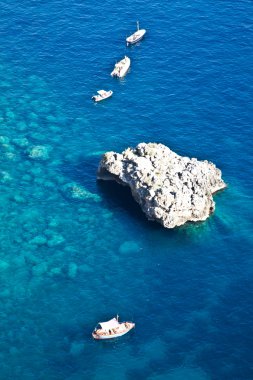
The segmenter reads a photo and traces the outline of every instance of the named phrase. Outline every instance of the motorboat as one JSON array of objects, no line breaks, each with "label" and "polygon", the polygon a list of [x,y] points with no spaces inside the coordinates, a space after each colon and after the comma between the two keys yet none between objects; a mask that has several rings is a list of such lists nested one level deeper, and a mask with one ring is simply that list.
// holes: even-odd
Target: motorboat
[{"label": "motorboat", "polygon": [[113,91],[98,90],[97,93],[97,95],[92,96],[92,100],[95,100],[93,101],[98,102],[106,99],[112,96],[113,92]]},{"label": "motorboat", "polygon": [[125,56],[122,60],[116,63],[113,71],[112,71],[110,75],[114,77],[115,76],[119,78],[120,78],[124,77],[129,69],[131,62],[129,57]]},{"label": "motorboat", "polygon": [[137,20],[137,31],[128,37],[127,36],[126,41],[127,45],[132,45],[136,43],[142,39],[146,33],[146,30],[144,29],[139,29],[139,23]]},{"label": "motorboat", "polygon": [[135,327],[135,323],[131,322],[119,322],[119,318],[117,314],[117,317],[105,322],[99,322],[97,326],[92,333],[92,337],[97,340],[103,340],[116,338],[124,335],[134,328]]}]

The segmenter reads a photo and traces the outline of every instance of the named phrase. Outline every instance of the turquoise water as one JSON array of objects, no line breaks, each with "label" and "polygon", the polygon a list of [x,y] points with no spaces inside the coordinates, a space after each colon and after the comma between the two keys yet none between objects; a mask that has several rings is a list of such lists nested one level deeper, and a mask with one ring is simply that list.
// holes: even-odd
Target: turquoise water
[{"label": "turquoise water", "polygon": [[[149,379],[156,380],[251,380],[253,376],[252,354],[253,270],[252,247],[252,35],[253,25],[251,0],[219,2],[185,0],[167,3],[136,1],[83,2],[79,0],[21,1],[13,0],[7,3],[1,1],[0,110],[0,282],[1,325],[0,340],[0,379],[9,380]],[[102,153],[109,150],[121,151],[142,141],[164,143],[177,153],[212,161],[221,169],[228,188],[215,196],[216,212],[205,222],[168,230],[147,221],[127,190],[115,184],[96,182],[96,170]],[[110,319],[117,313],[124,319],[133,319],[137,324],[133,333],[113,342],[94,342],[90,333],[98,321]],[[109,75],[116,61],[126,54],[132,59],[131,72],[121,81],[113,80]],[[145,39],[135,47],[126,48],[123,39],[135,29],[136,18],[148,31]],[[113,98],[100,104],[92,104],[90,97],[100,88],[114,90]],[[73,188],[78,189],[75,200],[70,196]]]}]

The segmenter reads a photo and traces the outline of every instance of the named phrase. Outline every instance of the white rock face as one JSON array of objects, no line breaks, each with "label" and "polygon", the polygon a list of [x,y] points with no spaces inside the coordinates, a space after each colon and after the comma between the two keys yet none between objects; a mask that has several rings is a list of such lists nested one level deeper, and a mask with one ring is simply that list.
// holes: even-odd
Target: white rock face
[{"label": "white rock face", "polygon": [[122,184],[130,187],[133,197],[140,205],[149,220],[157,221],[167,228],[173,228],[184,224],[189,221],[193,222],[206,220],[215,208],[215,204],[212,195],[216,192],[227,187],[221,177],[221,172],[213,163],[206,161],[199,161],[194,158],[183,157],[178,155],[162,144],[150,143],[139,143],[136,148],[128,148],[120,154],[113,152],[108,152],[103,155],[98,170],[98,179],[107,180],[114,180]]}]

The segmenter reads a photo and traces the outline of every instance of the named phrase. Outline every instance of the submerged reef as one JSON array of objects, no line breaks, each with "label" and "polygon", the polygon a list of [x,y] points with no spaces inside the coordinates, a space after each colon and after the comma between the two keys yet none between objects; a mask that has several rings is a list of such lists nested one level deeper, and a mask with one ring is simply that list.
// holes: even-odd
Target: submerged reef
[{"label": "submerged reef", "polygon": [[79,201],[86,200],[91,200],[95,202],[100,202],[101,200],[100,196],[98,194],[94,194],[88,191],[88,190],[81,186],[76,184],[77,183],[69,183],[62,186],[61,191],[64,196],[68,199],[79,200]]},{"label": "submerged reef", "polygon": [[44,146],[33,146],[33,147],[29,149],[28,154],[29,152],[29,157],[33,159],[37,159],[46,160],[50,157],[49,156],[48,148]]},{"label": "submerged reef", "polygon": [[164,145],[153,143],[140,143],[134,148],[128,148],[120,154],[113,152],[108,152],[103,155],[98,170],[98,179],[107,180],[114,180],[121,184],[129,186],[134,198],[140,205],[149,220],[160,222],[165,228],[173,228],[184,224],[187,222],[194,222],[206,220],[210,214],[214,212],[215,207],[215,203],[213,199],[213,194],[227,186],[221,177],[221,172],[213,163],[206,161],[200,161],[195,158],[183,157],[178,155]]},{"label": "submerged reef", "polygon": [[[80,143],[76,132],[89,124],[86,118],[69,118],[63,106],[53,94],[46,82],[36,75],[27,76],[27,72],[21,68],[15,73],[5,65],[0,65],[0,88],[2,88],[0,118],[1,127],[0,138],[0,196],[1,202],[0,217],[1,221],[0,242],[0,271],[1,275],[0,308],[9,307],[5,302],[6,297],[10,303],[19,297],[21,304],[26,296],[29,300],[31,292],[44,288],[45,284],[55,277],[63,281],[67,279],[73,280],[85,271],[87,279],[92,274],[94,258],[90,253],[94,248],[94,244],[99,252],[109,252],[112,244],[106,237],[113,234],[108,222],[114,215],[105,208],[98,194],[79,184],[78,180],[73,174],[72,168],[79,159],[79,150],[84,157],[90,155],[90,144],[91,140],[95,150],[101,152],[100,142],[94,142],[93,134],[89,132],[89,128],[83,132],[87,144],[78,150]],[[122,237],[115,232],[114,239],[118,239],[118,247],[122,242]],[[8,326],[5,331],[11,332],[12,326]],[[78,251],[82,252],[81,260],[78,256]],[[12,272],[15,272],[15,281],[13,281]],[[17,296],[19,292],[24,293],[22,297]],[[16,286],[19,279],[22,286]],[[101,219],[104,226],[101,230]]]}]

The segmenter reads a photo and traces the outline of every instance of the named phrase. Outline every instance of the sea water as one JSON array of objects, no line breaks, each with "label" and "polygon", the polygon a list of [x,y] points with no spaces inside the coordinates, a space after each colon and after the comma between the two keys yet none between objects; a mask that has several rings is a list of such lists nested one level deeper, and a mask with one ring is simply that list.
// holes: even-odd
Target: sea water
[{"label": "sea water", "polygon": [[[0,38],[1,44],[0,67],[0,295],[0,378],[4,380],[120,380],[139,379],[162,380],[253,380],[252,350],[253,346],[252,321],[253,308],[252,207],[252,85],[253,65],[252,34],[253,30],[252,5],[251,0],[210,1],[206,0],[148,1],[109,0],[104,2],[73,0],[11,0],[0,2]],[[227,189],[215,196],[216,211],[207,221],[169,230],[147,220],[127,190],[114,183],[96,182],[96,170],[103,152],[112,150],[119,152],[140,142],[161,142],[179,154],[213,162],[222,170]],[[91,333],[97,322],[112,318],[118,313],[123,320],[133,320],[136,324],[135,331],[115,341],[99,342],[92,340]],[[123,80],[111,79],[110,74],[116,61],[125,55],[132,59],[131,70]],[[143,41],[132,47],[126,47],[124,38],[135,31],[137,19],[147,32]],[[92,104],[91,97],[99,89],[114,90],[113,97],[99,104]]]}]

